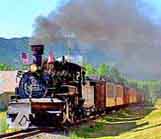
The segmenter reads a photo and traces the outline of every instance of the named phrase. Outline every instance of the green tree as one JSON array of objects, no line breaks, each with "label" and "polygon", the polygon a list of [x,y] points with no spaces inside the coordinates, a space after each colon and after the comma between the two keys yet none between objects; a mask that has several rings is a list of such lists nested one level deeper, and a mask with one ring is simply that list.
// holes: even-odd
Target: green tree
[{"label": "green tree", "polygon": [[22,64],[20,68],[20,70],[28,70],[29,69],[29,65]]},{"label": "green tree", "polygon": [[84,64],[84,66],[86,70],[86,74],[87,76],[96,75],[96,69],[90,64]]},{"label": "green tree", "polygon": [[117,68],[113,67],[112,67],[110,71],[110,77],[117,81],[121,78],[121,75]]},{"label": "green tree", "polygon": [[109,65],[103,64],[102,64],[98,67],[97,72],[97,74],[102,78],[109,74]]},{"label": "green tree", "polygon": [[0,64],[0,71],[13,70],[15,69],[9,65],[5,64]]}]

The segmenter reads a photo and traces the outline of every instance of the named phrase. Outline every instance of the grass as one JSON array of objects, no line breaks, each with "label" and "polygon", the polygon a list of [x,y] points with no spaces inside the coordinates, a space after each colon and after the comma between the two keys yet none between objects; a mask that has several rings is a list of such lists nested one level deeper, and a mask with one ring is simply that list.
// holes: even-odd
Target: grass
[{"label": "grass", "polygon": [[7,117],[6,112],[0,112],[0,133],[2,133],[6,132],[7,128],[8,130]]},{"label": "grass", "polygon": [[82,125],[77,129],[73,129],[75,130],[71,132],[70,137],[70,138],[75,139],[84,139],[88,138],[99,139],[161,139],[161,99],[157,99],[155,106],[144,106],[146,107],[140,106],[133,106],[110,114],[90,123],[87,123]]},{"label": "grass", "polygon": [[0,134],[5,133],[7,133],[12,132],[20,130],[18,129],[9,128],[7,120],[7,115],[6,111],[0,111]]}]

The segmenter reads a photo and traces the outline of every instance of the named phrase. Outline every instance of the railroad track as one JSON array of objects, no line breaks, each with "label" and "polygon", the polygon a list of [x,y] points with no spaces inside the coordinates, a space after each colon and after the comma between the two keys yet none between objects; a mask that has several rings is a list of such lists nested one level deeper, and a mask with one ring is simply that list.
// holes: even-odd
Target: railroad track
[{"label": "railroad track", "polygon": [[0,134],[0,139],[24,139],[24,138],[33,136],[40,133],[46,132],[50,133],[48,132],[52,132],[57,128],[30,128],[28,129],[17,131],[10,133]]},{"label": "railroad track", "polygon": [[73,124],[68,125],[66,128],[66,126],[62,127],[55,127],[47,128],[49,127],[37,128],[30,128],[23,130],[17,131],[10,133],[0,134],[0,139],[22,139],[36,135],[42,133],[46,133],[53,132],[53,133],[55,132],[64,131],[68,132],[70,129],[70,127],[74,127],[86,122],[90,120],[94,120],[103,115],[100,115],[96,114],[98,115],[88,117],[77,121]]}]

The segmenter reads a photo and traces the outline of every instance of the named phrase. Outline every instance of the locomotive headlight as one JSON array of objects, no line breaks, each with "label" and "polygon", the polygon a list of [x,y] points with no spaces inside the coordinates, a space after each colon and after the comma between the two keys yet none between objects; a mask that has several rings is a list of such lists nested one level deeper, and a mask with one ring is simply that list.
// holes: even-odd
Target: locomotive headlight
[{"label": "locomotive headlight", "polygon": [[37,71],[37,67],[36,64],[32,64],[30,67],[30,71],[32,72],[36,72]]}]

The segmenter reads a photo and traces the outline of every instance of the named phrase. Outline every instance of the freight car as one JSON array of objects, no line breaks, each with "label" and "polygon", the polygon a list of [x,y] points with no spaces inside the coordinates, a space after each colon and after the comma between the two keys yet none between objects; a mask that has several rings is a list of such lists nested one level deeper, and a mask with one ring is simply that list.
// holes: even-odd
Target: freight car
[{"label": "freight car", "polygon": [[30,69],[25,72],[19,71],[17,74],[17,78],[19,78],[19,84],[15,90],[15,96],[13,96],[9,104],[8,109],[8,119],[10,127],[23,128],[27,128],[31,125],[39,125],[43,126],[50,125],[55,125],[67,123],[73,123],[77,120],[92,115],[110,110],[117,109],[121,107],[126,106],[133,103],[139,103],[143,102],[143,96],[134,89],[125,86],[121,84],[108,81],[96,80],[85,80],[85,69],[79,65],[69,62],[63,57],[61,61],[55,61],[50,56],[48,60],[43,60],[42,56],[44,49],[44,45],[33,45],[31,46],[33,57],[33,64],[30,65]]},{"label": "freight car", "polygon": [[135,89],[124,85],[120,83],[116,83],[108,81],[96,81],[90,80],[85,82],[88,82],[83,86],[82,91],[85,102],[83,106],[86,110],[91,110],[97,112],[106,112],[108,111],[120,109],[120,108],[125,107],[131,104],[143,103],[144,101],[144,96],[142,92],[138,91]]}]

